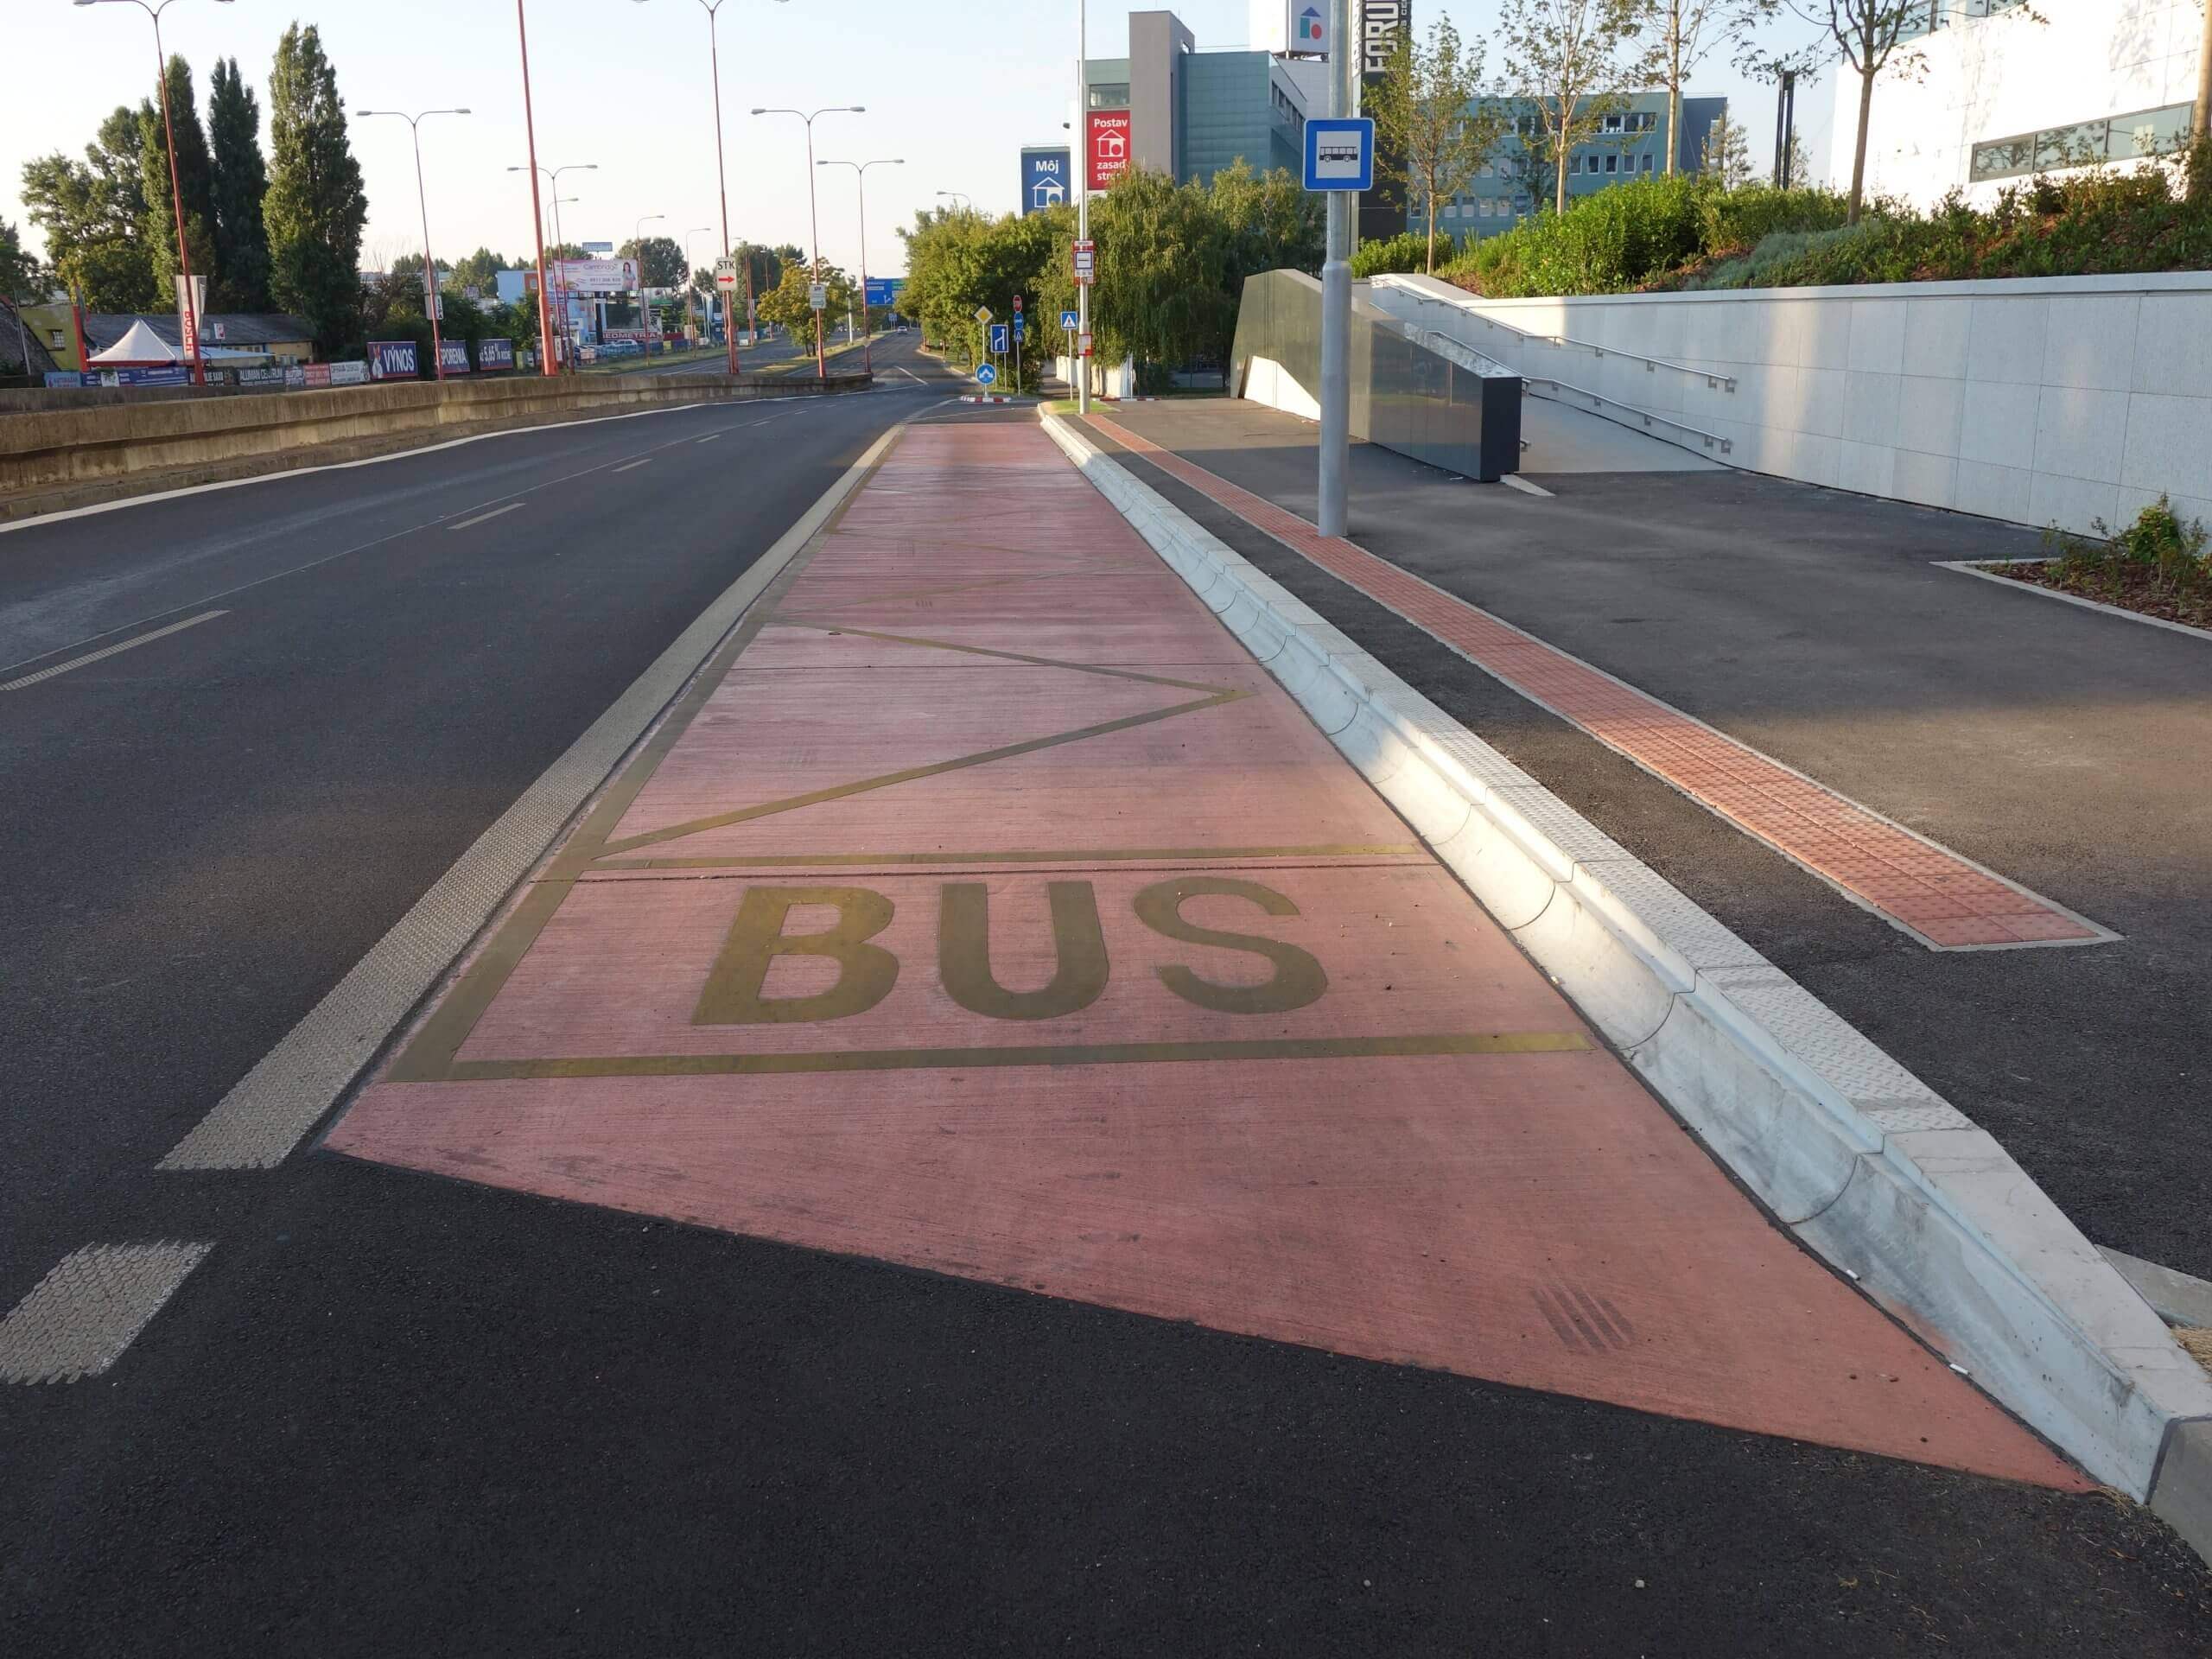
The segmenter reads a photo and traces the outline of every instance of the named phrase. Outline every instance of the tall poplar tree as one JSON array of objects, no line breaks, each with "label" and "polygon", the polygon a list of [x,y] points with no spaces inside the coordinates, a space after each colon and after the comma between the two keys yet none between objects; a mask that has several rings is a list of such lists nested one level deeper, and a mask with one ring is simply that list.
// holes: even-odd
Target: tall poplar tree
[{"label": "tall poplar tree", "polygon": [[269,243],[263,213],[269,178],[259,141],[259,106],[254,92],[244,80],[236,60],[218,60],[212,73],[208,124],[213,171],[214,243],[220,282],[210,296],[213,309],[263,313],[270,308]]},{"label": "tall poplar tree", "polygon": [[264,207],[271,270],[270,291],[276,304],[305,318],[315,327],[318,345],[327,353],[353,343],[360,304],[359,250],[367,210],[361,169],[350,150],[342,99],[315,27],[294,23],[280,39],[270,79],[271,168]]},{"label": "tall poplar tree", "polygon": [[1376,124],[1379,152],[1401,157],[1402,175],[1425,205],[1427,230],[1427,270],[1434,272],[1440,205],[1457,196],[1497,149],[1510,124],[1501,105],[1484,99],[1484,49],[1480,37],[1465,44],[1447,16],[1433,24],[1426,41],[1416,44],[1409,29],[1400,30],[1382,79],[1365,94],[1365,107]]},{"label": "tall poplar tree", "polygon": [[[167,63],[167,93],[186,230],[186,243],[194,275],[207,277],[211,292],[219,286],[221,276],[216,243],[212,160],[197,107],[192,73],[185,59],[172,55]],[[174,276],[177,269],[177,245],[169,172],[168,133],[165,129],[159,88],[153,99],[140,105],[139,121],[147,251],[163,309],[175,303]]]}]

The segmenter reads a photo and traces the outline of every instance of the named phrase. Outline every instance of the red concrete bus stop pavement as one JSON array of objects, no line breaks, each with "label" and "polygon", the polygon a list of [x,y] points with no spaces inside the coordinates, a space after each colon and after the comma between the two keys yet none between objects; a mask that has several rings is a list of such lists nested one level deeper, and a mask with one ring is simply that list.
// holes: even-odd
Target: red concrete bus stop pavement
[{"label": "red concrete bus stop pavement", "polygon": [[1042,433],[1029,425],[916,425],[761,601],[668,719],[579,823],[327,1139],[353,1157],[966,1277],[1202,1325],[1974,1472],[2078,1491],[2079,1474],[1766,1221]]}]

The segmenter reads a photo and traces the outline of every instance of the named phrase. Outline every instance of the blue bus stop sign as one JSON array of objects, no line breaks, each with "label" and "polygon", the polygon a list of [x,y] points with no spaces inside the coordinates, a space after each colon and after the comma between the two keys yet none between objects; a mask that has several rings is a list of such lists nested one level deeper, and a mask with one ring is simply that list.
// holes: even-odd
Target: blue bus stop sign
[{"label": "blue bus stop sign", "polygon": [[1023,314],[1016,313],[1012,320],[1014,339],[1017,341],[1023,341],[1026,338],[1025,317]]},{"label": "blue bus stop sign", "polygon": [[987,363],[978,367],[974,377],[979,384],[988,386],[994,384],[997,377],[997,372],[995,366]]},{"label": "blue bus stop sign", "polygon": [[1374,147],[1374,121],[1364,118],[1327,118],[1308,119],[1304,129],[1303,187],[1307,191],[1367,192],[1373,188]]}]

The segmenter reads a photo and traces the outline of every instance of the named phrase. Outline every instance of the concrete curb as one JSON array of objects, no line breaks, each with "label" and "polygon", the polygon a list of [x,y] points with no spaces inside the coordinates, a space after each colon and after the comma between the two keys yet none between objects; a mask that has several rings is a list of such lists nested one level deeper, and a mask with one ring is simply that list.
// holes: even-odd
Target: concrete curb
[{"label": "concrete curb", "polygon": [[1794,1233],[2094,1476],[2153,1507],[2212,1560],[2212,1382],[2171,1338],[2156,1314],[1988,1135],[1715,919],[1106,454],[1073,423],[1046,415],[1044,427],[1092,483],[1202,598],[1672,1108]]}]

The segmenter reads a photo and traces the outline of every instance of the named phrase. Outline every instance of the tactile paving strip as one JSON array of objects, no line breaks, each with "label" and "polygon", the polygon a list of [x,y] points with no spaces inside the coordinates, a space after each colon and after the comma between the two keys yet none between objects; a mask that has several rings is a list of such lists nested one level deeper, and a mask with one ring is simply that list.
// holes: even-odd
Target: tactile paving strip
[{"label": "tactile paving strip", "polygon": [[1979,949],[2101,943],[2117,936],[1890,821],[1725,734],[1343,538],[1325,537],[1298,517],[1105,417],[1093,415],[1091,423],[1112,438],[1417,626],[1495,677],[1564,718],[1934,949]]}]

